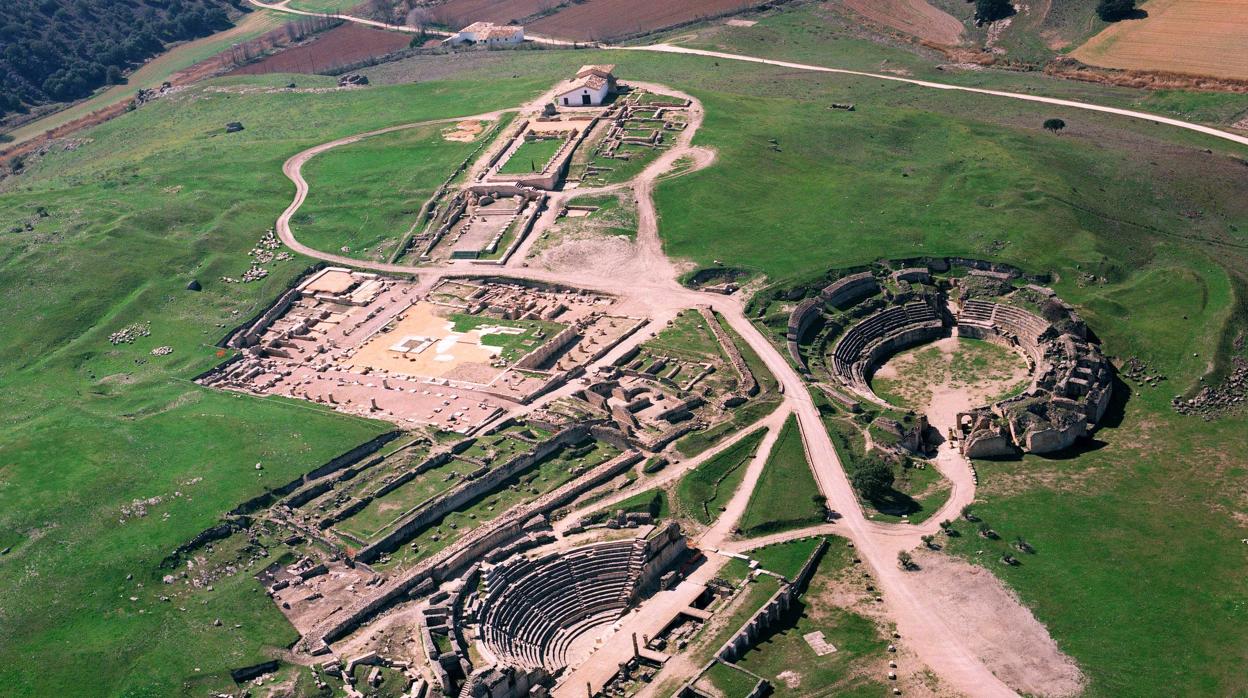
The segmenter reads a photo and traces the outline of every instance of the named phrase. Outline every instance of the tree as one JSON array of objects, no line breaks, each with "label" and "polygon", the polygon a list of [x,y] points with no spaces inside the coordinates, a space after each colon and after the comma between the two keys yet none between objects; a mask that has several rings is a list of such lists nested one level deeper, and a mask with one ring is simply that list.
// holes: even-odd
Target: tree
[{"label": "tree", "polygon": [[987,539],[997,539],[998,535],[986,522],[982,522],[978,527],[978,531],[981,536]]},{"label": "tree", "polygon": [[1018,535],[1014,542],[1014,547],[1020,551],[1031,554],[1035,552],[1034,547],[1022,537]]},{"label": "tree", "polygon": [[874,500],[880,498],[890,490],[894,483],[894,474],[891,467],[878,458],[869,458],[860,465],[853,473],[851,477],[851,483],[857,492],[867,500]]},{"label": "tree", "polygon": [[1098,15],[1103,21],[1110,22],[1114,22],[1135,17],[1138,11],[1135,6],[1135,0],[1100,0],[1097,6],[1096,11]]},{"label": "tree", "polygon": [[913,558],[907,551],[899,551],[897,557],[899,567],[904,570],[911,570],[914,566]]},{"label": "tree", "polygon": [[976,9],[974,19],[977,24],[983,24],[992,22],[1007,18],[1015,14],[1015,10],[1010,0],[975,0]]},{"label": "tree", "polygon": [[968,505],[963,507],[961,511],[961,515],[966,521],[971,522],[975,522],[979,520],[977,516],[973,512],[970,506]]},{"label": "tree", "polygon": [[920,537],[924,545],[930,549],[935,549],[934,536],[930,535],[924,535]]},{"label": "tree", "polygon": [[1048,118],[1043,123],[1043,128],[1053,133],[1057,133],[1066,127],[1066,123],[1061,118]]}]

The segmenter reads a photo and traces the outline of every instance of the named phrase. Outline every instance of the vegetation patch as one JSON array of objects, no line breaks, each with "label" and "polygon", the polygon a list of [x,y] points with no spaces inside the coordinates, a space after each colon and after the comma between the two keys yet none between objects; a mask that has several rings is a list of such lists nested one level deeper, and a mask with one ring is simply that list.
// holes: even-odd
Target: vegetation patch
[{"label": "vegetation patch", "polygon": [[777,441],[770,454],[764,470],[741,520],[740,527],[746,536],[754,536],[797,528],[822,522],[825,518],[825,499],[820,493],[806,456],[799,428],[795,416],[790,416],[785,422]]},{"label": "vegetation patch", "polygon": [[[885,686],[868,678],[867,667],[887,657],[888,641],[872,621],[837,605],[837,586],[849,567],[849,549],[837,538],[821,560],[806,592],[782,617],[779,623],[737,661],[740,666],[767,679],[773,686],[775,695],[795,698],[814,694],[844,696],[877,696],[885,693]],[[821,633],[824,641],[837,650],[820,656],[805,638],[812,633]]]},{"label": "vegetation patch", "polygon": [[550,161],[565,143],[565,139],[559,138],[541,138],[526,141],[519,146],[499,169],[498,175],[539,173],[544,171]]},{"label": "vegetation patch", "polygon": [[790,580],[794,580],[807,560],[819,545],[823,539],[818,537],[812,537],[770,545],[750,551],[749,556],[757,561],[762,568],[782,576]]},{"label": "vegetation patch", "polygon": [[760,428],[749,434],[736,443],[694,468],[681,479],[676,489],[677,506],[682,513],[704,525],[711,525],[719,515],[721,507],[729,500],[744,476],[747,462],[755,453],[766,432]]},{"label": "vegetation patch", "polygon": [[304,164],[304,175],[309,184],[308,198],[291,221],[292,231],[301,242],[315,249],[376,261],[386,260],[410,228],[418,224],[417,215],[425,203],[443,181],[474,149],[474,144],[445,140],[437,125],[403,130],[371,137],[321,153]]}]

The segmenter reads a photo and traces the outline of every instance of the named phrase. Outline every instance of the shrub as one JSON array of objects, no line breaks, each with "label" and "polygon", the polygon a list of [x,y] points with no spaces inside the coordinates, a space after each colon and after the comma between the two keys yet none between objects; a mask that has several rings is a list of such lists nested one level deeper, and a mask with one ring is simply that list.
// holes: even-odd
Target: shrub
[{"label": "shrub", "polygon": [[1096,9],[1097,14],[1103,21],[1110,22],[1114,22],[1134,17],[1137,12],[1135,5],[1135,0],[1100,0]]},{"label": "shrub", "polygon": [[976,9],[974,19],[977,24],[983,24],[992,22],[1007,18],[1016,13],[1012,4],[1009,0],[975,0]]},{"label": "shrub", "polygon": [[851,477],[851,483],[857,492],[864,498],[870,500],[878,499],[890,491],[894,483],[894,474],[892,468],[878,457],[869,457],[862,462],[858,469],[854,471]]}]

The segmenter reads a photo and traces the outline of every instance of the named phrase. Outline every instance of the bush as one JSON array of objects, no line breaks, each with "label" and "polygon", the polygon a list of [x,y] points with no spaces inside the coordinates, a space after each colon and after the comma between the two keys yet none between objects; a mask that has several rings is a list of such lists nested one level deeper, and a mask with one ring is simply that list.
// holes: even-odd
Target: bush
[{"label": "bush", "polygon": [[879,499],[892,489],[894,482],[894,476],[893,469],[880,458],[872,456],[864,459],[859,467],[851,474],[851,484],[862,497],[868,500]]},{"label": "bush", "polygon": [[1110,22],[1114,22],[1134,17],[1137,12],[1135,5],[1135,0],[1100,0],[1096,9],[1097,14],[1103,21]]},{"label": "bush", "polygon": [[975,0],[976,7],[975,16],[975,20],[977,24],[989,23],[1010,17],[1015,13],[1012,3],[1007,0]]},{"label": "bush", "polygon": [[1045,120],[1043,123],[1043,128],[1054,133],[1058,132],[1065,128],[1066,124],[1061,118],[1051,118]]}]

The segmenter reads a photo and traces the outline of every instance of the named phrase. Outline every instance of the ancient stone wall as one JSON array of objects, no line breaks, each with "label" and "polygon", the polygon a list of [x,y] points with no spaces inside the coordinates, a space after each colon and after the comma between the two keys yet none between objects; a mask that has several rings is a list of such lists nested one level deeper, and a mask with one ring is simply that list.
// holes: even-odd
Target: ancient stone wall
[{"label": "ancient stone wall", "polygon": [[820,293],[820,297],[824,302],[839,308],[847,307],[866,297],[877,293],[880,287],[873,274],[869,270],[841,278],[824,288]]},{"label": "ancient stone wall", "polygon": [[750,396],[756,395],[759,390],[758,383],[735,342],[724,330],[711,310],[705,306],[699,306],[698,310],[728,357],[731,364],[738,375],[740,389],[745,395]]},{"label": "ancient stone wall", "polygon": [[555,336],[534,349],[517,361],[514,367],[522,369],[537,369],[549,361],[549,359],[556,355],[572,343],[580,339],[581,335],[577,327],[571,326],[565,328]]},{"label": "ancient stone wall", "polygon": [[721,660],[728,662],[736,661],[762,636],[775,624],[797,598],[803,593],[821,558],[829,546],[827,539],[822,539],[820,543],[808,558],[794,580],[785,584],[721,647],[716,656]]},{"label": "ancient stone wall", "polygon": [[328,652],[327,643],[342,637],[365,620],[423,583],[442,581],[455,571],[477,559],[487,551],[523,534],[522,524],[535,516],[545,514],[571,501],[585,491],[606,482],[642,459],[638,451],[628,451],[527,504],[516,507],[501,516],[470,531],[457,543],[374,589],[371,595],[351,606],[334,613],[304,635],[303,646],[314,654]]},{"label": "ancient stone wall", "polygon": [[363,562],[370,562],[382,554],[393,550],[416,532],[463,504],[493,489],[516,474],[534,465],[566,445],[582,442],[591,437],[588,429],[580,424],[564,429],[540,444],[532,451],[517,456],[503,464],[490,469],[480,476],[466,481],[447,492],[436,496],[423,503],[414,511],[405,516],[392,532],[374,543],[364,548],[356,555],[356,559]]}]

